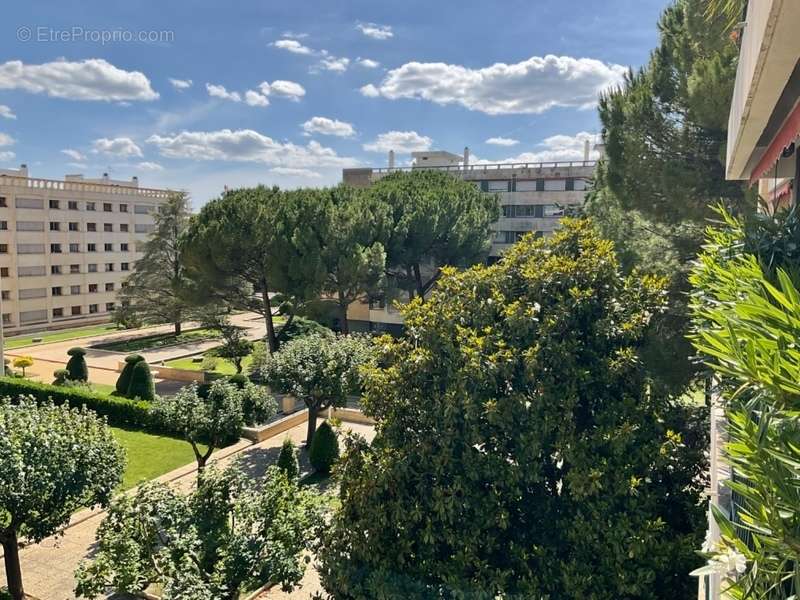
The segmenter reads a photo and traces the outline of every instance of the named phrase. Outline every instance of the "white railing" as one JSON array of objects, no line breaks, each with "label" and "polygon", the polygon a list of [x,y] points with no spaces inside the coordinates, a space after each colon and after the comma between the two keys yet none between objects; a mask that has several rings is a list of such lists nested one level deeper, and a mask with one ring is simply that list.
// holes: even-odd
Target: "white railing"
[{"label": "white railing", "polygon": [[586,161],[562,161],[527,163],[504,163],[459,165],[425,166],[393,167],[372,168],[372,172],[381,174],[395,172],[406,172],[414,170],[433,170],[455,172],[473,172],[496,171],[508,169],[532,169],[555,168],[584,167],[595,167],[598,161],[592,160]]},{"label": "white railing", "polygon": [[19,177],[0,174],[0,185],[30,189],[75,192],[91,192],[105,194],[111,194],[128,195],[151,198],[166,199],[173,193],[171,190],[125,186],[117,184],[108,184],[92,182],[67,181],[25,177]]}]

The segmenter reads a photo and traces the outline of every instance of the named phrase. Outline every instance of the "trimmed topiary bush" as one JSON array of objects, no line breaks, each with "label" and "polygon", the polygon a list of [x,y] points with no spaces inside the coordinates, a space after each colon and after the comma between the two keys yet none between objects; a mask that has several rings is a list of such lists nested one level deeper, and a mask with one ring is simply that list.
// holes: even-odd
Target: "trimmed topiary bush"
[{"label": "trimmed topiary bush", "polygon": [[309,452],[309,459],[311,464],[317,472],[324,473],[330,473],[331,468],[339,457],[339,449],[337,436],[333,429],[326,420],[317,429],[312,439]]},{"label": "trimmed topiary bush", "polygon": [[85,349],[78,347],[73,347],[66,352],[70,357],[66,365],[66,369],[69,373],[68,378],[73,381],[88,381],[88,367],[84,358],[86,353]]},{"label": "trimmed topiary bush", "polygon": [[299,478],[299,465],[296,446],[288,436],[284,441],[277,461],[277,467],[286,474],[289,479],[292,480]]},{"label": "trimmed topiary bush", "polygon": [[63,368],[62,369],[58,369],[53,373],[54,379],[52,385],[60,386],[65,384],[65,383],[69,378],[69,371]]},{"label": "trimmed topiary bush", "polygon": [[146,361],[142,360],[134,364],[131,376],[130,386],[127,393],[127,397],[133,399],[139,399],[147,401],[152,401],[155,397],[154,385],[149,366]]},{"label": "trimmed topiary bush", "polygon": [[138,354],[130,354],[125,359],[125,365],[116,383],[116,389],[117,393],[127,397],[130,386],[133,369],[136,363],[144,361],[144,358]]}]

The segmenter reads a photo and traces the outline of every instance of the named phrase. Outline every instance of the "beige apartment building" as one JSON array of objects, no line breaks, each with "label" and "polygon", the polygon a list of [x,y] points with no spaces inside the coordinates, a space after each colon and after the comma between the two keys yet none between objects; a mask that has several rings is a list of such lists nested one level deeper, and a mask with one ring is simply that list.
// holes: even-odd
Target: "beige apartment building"
[{"label": "beige apartment building", "polygon": [[143,243],[154,228],[153,212],[172,194],[169,190],[141,188],[136,177],[129,181],[112,180],[106,175],[98,179],[87,179],[80,175],[67,175],[63,181],[29,177],[27,166],[23,165],[18,169],[0,170],[0,279],[2,324],[6,336],[24,332],[96,323],[108,320],[117,303],[117,294],[133,267]]},{"label": "beige apartment building", "polygon": [[[528,232],[538,236],[548,236],[557,228],[559,220],[570,207],[582,205],[597,163],[589,158],[589,141],[584,147],[584,160],[561,162],[524,163],[470,164],[469,148],[465,148],[463,156],[444,151],[412,152],[413,167],[395,168],[394,153],[389,152],[389,165],[384,168],[349,168],[343,170],[343,183],[357,187],[368,187],[389,173],[419,169],[432,169],[441,170],[473,183],[485,192],[499,195],[502,213],[497,222],[492,225],[493,234],[489,260],[496,260],[503,252]],[[379,297],[352,304],[349,313],[350,326],[355,330],[390,331],[398,329],[402,324],[402,319],[392,304]]]}]

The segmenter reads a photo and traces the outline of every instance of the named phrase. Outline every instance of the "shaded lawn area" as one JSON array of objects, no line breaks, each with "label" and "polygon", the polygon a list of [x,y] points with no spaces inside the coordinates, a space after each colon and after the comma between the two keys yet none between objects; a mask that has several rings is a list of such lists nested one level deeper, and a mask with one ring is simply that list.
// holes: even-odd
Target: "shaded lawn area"
[{"label": "shaded lawn area", "polygon": [[171,333],[165,333],[138,337],[125,340],[118,340],[93,346],[97,349],[121,352],[135,352],[183,343],[220,338],[219,333],[209,329],[198,328],[185,331],[178,335]]},{"label": "shaded lawn area", "polygon": [[10,337],[5,339],[4,348],[10,350],[34,344],[33,338],[41,338],[43,342],[35,342],[35,344],[45,344],[100,335],[112,332],[116,332],[120,330],[113,324],[106,323],[106,324],[67,329],[51,332],[43,332]]},{"label": "shaded lawn area", "polygon": [[[193,362],[193,356],[166,361],[165,365],[172,368],[183,369],[200,372],[202,369],[202,362]],[[215,357],[218,360],[216,366],[212,372],[224,375],[233,375],[237,372],[232,362],[226,359]],[[252,362],[252,355],[249,355],[242,360],[243,368],[243,372],[246,373],[249,366]],[[214,350],[210,349],[203,356],[207,355]]]},{"label": "shaded lawn area", "polygon": [[127,464],[120,489],[125,490],[137,485],[143,480],[152,479],[188,464],[196,462],[191,446],[188,442],[176,438],[114,427],[111,427],[114,436],[125,449],[127,458]]}]

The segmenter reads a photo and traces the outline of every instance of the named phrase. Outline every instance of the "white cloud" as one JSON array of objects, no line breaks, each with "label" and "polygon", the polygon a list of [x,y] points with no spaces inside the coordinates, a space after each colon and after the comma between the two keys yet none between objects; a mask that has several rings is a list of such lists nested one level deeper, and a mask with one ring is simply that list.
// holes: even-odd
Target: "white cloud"
[{"label": "white cloud", "polygon": [[285,50],[292,53],[304,55],[310,55],[315,54],[313,50],[294,39],[282,39],[271,43],[274,47]]},{"label": "white cloud", "polygon": [[5,162],[13,160],[16,156],[16,154],[12,151],[0,151],[0,162]]},{"label": "white cloud", "polygon": [[485,141],[486,144],[502,146],[512,146],[516,145],[520,142],[516,139],[501,137],[491,137]]},{"label": "white cloud", "polygon": [[268,172],[278,175],[290,176],[297,177],[317,179],[322,176],[318,173],[309,169],[285,167],[274,167]]},{"label": "white cloud", "polygon": [[281,167],[301,168],[336,167],[346,167],[358,164],[355,159],[338,156],[333,149],[325,147],[313,140],[304,146],[291,143],[282,143],[251,129],[235,130],[224,129],[213,131],[183,131],[177,134],[162,135],[153,135],[146,141],[157,147],[161,155],[170,158],[181,158],[199,160],[211,160],[261,163]]},{"label": "white cloud", "polygon": [[475,159],[470,162],[474,164],[509,163],[525,163],[582,161],[584,157],[585,140],[590,142],[590,160],[594,160],[598,157],[598,153],[592,149],[597,136],[585,131],[571,136],[561,134],[548,137],[536,146],[535,150],[521,153],[517,156],[496,160]]},{"label": "white cloud", "polygon": [[9,135],[4,133],[0,132],[0,147],[9,146],[15,144],[16,140]]},{"label": "white cloud", "polygon": [[78,150],[72,149],[64,149],[60,152],[71,158],[75,161],[86,161],[86,156]]},{"label": "white cloud", "polygon": [[253,106],[265,107],[269,105],[269,101],[267,97],[253,90],[247,90],[245,93],[245,101],[248,105]]},{"label": "white cloud", "polygon": [[376,68],[380,66],[379,62],[368,58],[364,58],[358,57],[357,59],[357,63],[362,66],[366,68]]},{"label": "white cloud", "polygon": [[119,137],[114,139],[102,138],[93,141],[93,152],[100,153],[111,156],[122,157],[142,157],[143,153],[137,144],[130,137]]},{"label": "white cloud", "polygon": [[81,171],[85,171],[88,169],[88,165],[85,163],[73,162],[69,162],[68,161],[67,166],[74,168]]},{"label": "white cloud", "polygon": [[300,33],[294,32],[290,30],[287,30],[280,35],[284,38],[303,39],[309,37],[309,33]]},{"label": "white cloud", "polygon": [[169,80],[172,85],[176,90],[181,91],[189,88],[193,85],[193,81],[191,79],[183,80],[184,79],[169,78]]},{"label": "white cloud", "polygon": [[348,69],[350,62],[350,58],[342,57],[329,56],[322,59],[317,66],[317,68],[335,72],[343,72]]},{"label": "white cloud", "polygon": [[150,101],[159,98],[159,94],[152,89],[149,79],[141,72],[122,70],[102,59],[89,59],[78,62],[62,60],[35,65],[27,65],[20,61],[10,61],[0,64],[0,89],[17,89],[39,94],[43,93],[52,97],[88,101]]},{"label": "white cloud", "polygon": [[153,162],[148,161],[144,161],[138,163],[135,165],[137,169],[145,171],[163,171],[164,169],[160,164]]},{"label": "white cloud", "polygon": [[432,144],[432,138],[421,135],[414,131],[389,131],[378,135],[375,141],[363,145],[363,150],[374,152],[386,152],[393,150],[398,153],[408,153],[416,151],[420,151],[429,150]]},{"label": "white cloud", "polygon": [[334,119],[316,116],[302,124],[303,130],[309,134],[318,133],[324,135],[329,135],[341,137],[350,137],[354,135],[355,131],[352,124]]},{"label": "white cloud", "polygon": [[391,26],[372,23],[358,23],[356,28],[368,37],[379,40],[385,40],[393,37],[394,33],[393,32]]},{"label": "white cloud", "polygon": [[374,95],[373,90],[390,99],[409,98],[423,99],[442,105],[457,103],[469,109],[490,114],[541,113],[555,106],[586,108],[594,107],[600,92],[621,82],[627,69],[620,65],[604,63],[594,59],[548,55],[544,57],[534,57],[515,64],[496,63],[488,67],[477,69],[452,64],[410,62],[390,71],[380,85],[364,95]]},{"label": "white cloud", "polygon": [[17,119],[16,115],[12,112],[11,108],[5,105],[0,105],[0,117],[11,119]]},{"label": "white cloud", "polygon": [[206,88],[208,92],[209,96],[237,102],[241,102],[241,95],[237,92],[229,92],[224,86],[206,83]]},{"label": "white cloud", "polygon": [[274,95],[287,98],[292,100],[297,101],[304,96],[306,92],[302,85],[292,81],[282,80],[276,80],[271,83],[266,82],[262,82],[259,87],[263,95]]},{"label": "white cloud", "polygon": [[367,84],[360,88],[360,93],[366,97],[376,97],[380,96],[380,91],[375,85],[371,84]]}]

